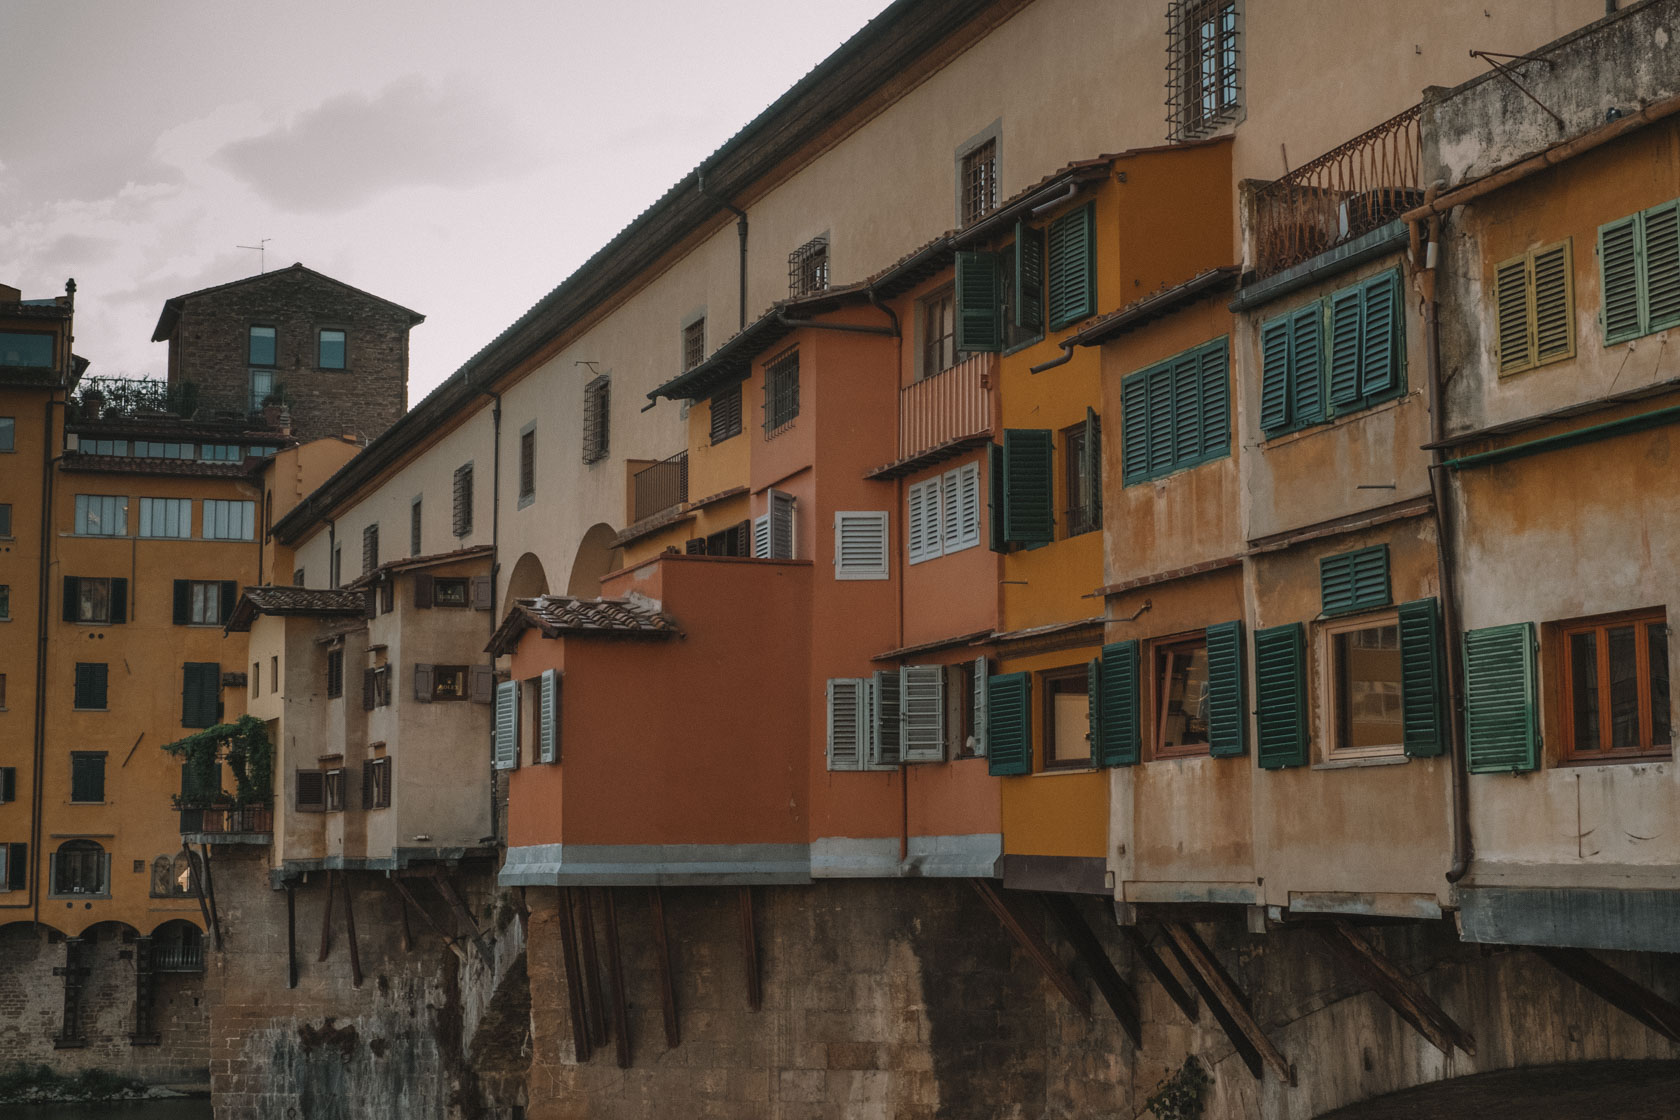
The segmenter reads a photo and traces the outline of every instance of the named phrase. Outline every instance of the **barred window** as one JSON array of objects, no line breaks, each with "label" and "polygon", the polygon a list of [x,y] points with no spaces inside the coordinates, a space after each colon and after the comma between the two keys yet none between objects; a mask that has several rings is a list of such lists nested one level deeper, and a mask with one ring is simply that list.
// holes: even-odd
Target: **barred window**
[{"label": "barred window", "polygon": [[454,536],[463,537],[471,534],[473,521],[473,463],[469,462],[457,468],[453,476],[453,506],[452,531]]},{"label": "barred window", "polygon": [[789,254],[789,270],[790,292],[791,296],[802,296],[825,291],[829,286],[829,237],[825,234],[812,239]]},{"label": "barred window", "polygon": [[798,354],[796,349],[776,359],[766,368],[764,394],[764,427],[766,432],[772,432],[793,421],[799,413],[799,369]]},{"label": "barred window", "polygon": [[608,375],[603,374],[594,378],[584,386],[584,424],[582,458],[584,463],[591,464],[605,459],[609,454],[610,415],[610,381]]},{"label": "barred window", "polygon": [[1168,123],[1170,140],[1186,140],[1205,135],[1235,115],[1240,103],[1240,22],[1237,0],[1174,0],[1168,6]]},{"label": "barred window", "polygon": [[998,199],[997,170],[997,144],[995,140],[986,140],[963,157],[960,188],[961,194],[961,223],[965,226],[988,214],[996,207]]},{"label": "barred window", "polygon": [[705,358],[705,318],[701,317],[683,328],[683,357],[682,367],[685,372],[700,364]]},{"label": "barred window", "polygon": [[[534,497],[535,481],[534,442],[534,429],[528,428],[520,433],[519,456],[519,501],[523,504]],[[584,457],[589,462],[587,450]]]}]

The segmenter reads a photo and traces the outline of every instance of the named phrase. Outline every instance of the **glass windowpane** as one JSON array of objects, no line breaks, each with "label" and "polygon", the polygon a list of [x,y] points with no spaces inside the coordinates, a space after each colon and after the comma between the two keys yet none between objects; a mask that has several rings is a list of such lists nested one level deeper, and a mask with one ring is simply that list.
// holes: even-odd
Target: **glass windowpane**
[{"label": "glass windowpane", "polygon": [[1666,623],[1651,623],[1646,626],[1648,647],[1650,720],[1652,731],[1652,746],[1665,746],[1671,744],[1671,716],[1668,671],[1668,643]]},{"label": "glass windowpane", "polygon": [[276,329],[271,326],[252,326],[249,335],[249,364],[269,366],[276,364]]},{"label": "glass windowpane", "polygon": [[1160,739],[1157,749],[1173,751],[1192,746],[1205,745],[1208,741],[1208,673],[1205,641],[1177,645],[1162,651],[1157,659],[1157,714],[1160,724]]},{"label": "glass windowpane", "polygon": [[1637,666],[1637,647],[1635,626],[1631,625],[1609,627],[1607,638],[1609,658],[1611,730],[1611,749],[1636,748],[1640,746],[1639,684]]},{"label": "glass windowpane", "polygon": [[1592,751],[1600,749],[1597,666],[1597,634],[1593,632],[1572,634],[1570,638],[1570,664],[1571,696],[1574,719],[1574,750],[1579,751]]},{"label": "glass windowpane", "polygon": [[1392,746],[1403,742],[1403,722],[1398,624],[1391,624],[1334,634],[1332,651],[1335,680],[1337,730],[1336,749],[1357,749]]}]

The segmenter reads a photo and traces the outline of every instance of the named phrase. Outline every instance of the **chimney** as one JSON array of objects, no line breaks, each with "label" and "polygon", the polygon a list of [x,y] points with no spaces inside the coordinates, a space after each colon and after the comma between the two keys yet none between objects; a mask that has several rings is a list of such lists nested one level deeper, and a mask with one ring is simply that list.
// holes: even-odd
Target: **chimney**
[{"label": "chimney", "polygon": [[93,422],[100,419],[104,398],[103,393],[97,388],[88,388],[81,396],[83,419],[88,422]]}]

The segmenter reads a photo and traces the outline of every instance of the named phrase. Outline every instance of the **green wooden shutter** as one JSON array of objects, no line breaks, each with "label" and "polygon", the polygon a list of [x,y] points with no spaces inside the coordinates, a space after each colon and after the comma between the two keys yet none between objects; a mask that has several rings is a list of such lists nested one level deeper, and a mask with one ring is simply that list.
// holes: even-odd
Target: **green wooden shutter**
[{"label": "green wooden shutter", "polygon": [[107,707],[107,665],[103,663],[76,663],[74,675],[73,706],[78,709],[98,710]]},{"label": "green wooden shutter", "polygon": [[1476,773],[1530,771],[1538,768],[1539,737],[1537,719],[1534,628],[1530,622],[1470,630],[1465,635],[1466,752],[1469,771]]},{"label": "green wooden shutter", "polygon": [[1398,272],[1389,272],[1367,280],[1362,286],[1363,300],[1360,345],[1360,395],[1369,398],[1392,392],[1398,384],[1398,359],[1400,348],[1400,325],[1402,318]]},{"label": "green wooden shutter", "polygon": [[1320,569],[1322,611],[1327,617],[1389,605],[1391,601],[1388,546],[1385,544],[1320,558]]},{"label": "green wooden shutter", "polygon": [[1256,631],[1254,636],[1256,667],[1258,757],[1261,768],[1273,769],[1305,765],[1308,759],[1304,627],[1295,623]]},{"label": "green wooden shutter", "polygon": [[65,576],[63,580],[62,617],[65,622],[77,622],[79,618],[79,577]]},{"label": "green wooden shutter", "polygon": [[1003,449],[998,443],[987,443],[987,473],[988,538],[990,550],[1001,553],[1006,550],[1008,541],[1004,513],[1005,474]]},{"label": "green wooden shutter", "polygon": [[1101,756],[1102,727],[1105,716],[1102,701],[1102,665],[1100,657],[1087,662],[1087,708],[1088,720],[1087,741],[1092,765],[1099,765]]},{"label": "green wooden shutter", "polygon": [[1002,306],[1002,284],[997,254],[985,252],[958,252],[956,256],[956,345],[959,350],[996,352],[1002,349],[1003,339]]},{"label": "green wooden shutter", "polygon": [[191,622],[190,605],[190,582],[185,580],[173,580],[173,602],[172,623],[176,625],[185,625]]},{"label": "green wooden shutter", "polygon": [[1173,364],[1165,361],[1147,371],[1149,384],[1148,445],[1148,462],[1151,475],[1170,473],[1174,459],[1173,386]]},{"label": "green wooden shutter", "polygon": [[1086,508],[1094,524],[1100,529],[1102,522],[1102,497],[1103,465],[1100,416],[1088,405],[1083,429],[1082,460],[1081,467],[1087,490],[1084,494],[1068,496]]},{"label": "green wooden shutter", "polygon": [[1290,315],[1290,415],[1292,425],[1297,426],[1318,422],[1324,418],[1324,394],[1323,345],[1326,311],[1323,300],[1316,300]]},{"label": "green wooden shutter", "polygon": [[989,677],[986,682],[988,718],[988,773],[993,776],[1029,775],[1032,769],[1031,698],[1031,679],[1029,673],[1019,672]]},{"label": "green wooden shutter", "polygon": [[1128,374],[1121,382],[1122,400],[1122,457],[1123,485],[1130,485],[1149,478],[1148,443],[1149,389],[1148,370]]},{"label": "green wooden shutter", "polygon": [[1228,361],[1228,338],[1223,338],[1199,349],[1196,355],[1200,388],[1199,412],[1201,437],[1198,459],[1217,458],[1229,453],[1230,442],[1230,411]]},{"label": "green wooden shutter", "polygon": [[1101,686],[1102,729],[1096,760],[1102,766],[1129,766],[1140,762],[1139,669],[1139,644],[1135,639],[1103,645],[1101,652]]},{"label": "green wooden shutter", "polygon": [[1049,329],[1056,330],[1094,313],[1096,294],[1094,216],[1094,203],[1051,222],[1048,235],[1048,292],[1047,309]]},{"label": "green wooden shutter", "polygon": [[1210,754],[1214,757],[1237,757],[1246,751],[1246,694],[1243,659],[1243,627],[1240,620],[1209,626],[1206,632],[1207,655],[1209,731]]},{"label": "green wooden shutter", "polygon": [[1051,543],[1054,533],[1053,432],[1048,429],[1010,429],[1005,431],[1003,444],[1005,537],[1010,541],[1033,547]]},{"label": "green wooden shutter", "polygon": [[1599,227],[1598,244],[1602,299],[1601,321],[1606,345],[1628,340],[1644,333],[1641,217],[1637,214]]},{"label": "green wooden shutter", "polygon": [[239,594],[239,585],[237,581],[226,580],[220,582],[220,610],[219,621],[226,624],[230,617],[237,602]]},{"label": "green wooden shutter", "polygon": [[1171,390],[1172,448],[1170,469],[1198,459],[1201,453],[1201,423],[1199,363],[1197,354],[1192,351],[1175,356],[1170,363]]},{"label": "green wooden shutter", "polygon": [[[1567,240],[1532,255],[1534,322],[1534,359],[1537,364],[1572,356],[1575,350],[1572,261],[1571,241]],[[1501,371],[1505,367],[1501,357]]]},{"label": "green wooden shutter", "polygon": [[1263,323],[1261,330],[1262,371],[1260,425],[1263,431],[1269,432],[1283,429],[1290,424],[1291,352],[1291,338],[1292,316],[1285,316]]},{"label": "green wooden shutter", "polygon": [[1333,293],[1329,298],[1330,313],[1329,398],[1333,407],[1357,406],[1361,396],[1361,367],[1362,363],[1361,324],[1363,309],[1362,291],[1358,286]]},{"label": "green wooden shutter", "polygon": [[1433,757],[1443,753],[1446,739],[1443,702],[1445,694],[1444,663],[1438,603],[1435,598],[1406,602],[1399,607],[1398,618],[1402,681],[1403,744],[1406,755],[1417,757]]},{"label": "green wooden shutter", "polygon": [[1645,211],[1642,216],[1646,311],[1646,332],[1656,332],[1680,323],[1680,201],[1672,201]]},{"label": "green wooden shutter", "polygon": [[1044,232],[1022,222],[1018,222],[1015,229],[1014,279],[1016,298],[1014,310],[1015,325],[1027,331],[1042,331],[1044,323]]},{"label": "green wooden shutter", "polygon": [[220,665],[216,663],[189,663],[183,665],[183,704],[182,727],[204,728],[212,726],[219,722],[220,696]]}]

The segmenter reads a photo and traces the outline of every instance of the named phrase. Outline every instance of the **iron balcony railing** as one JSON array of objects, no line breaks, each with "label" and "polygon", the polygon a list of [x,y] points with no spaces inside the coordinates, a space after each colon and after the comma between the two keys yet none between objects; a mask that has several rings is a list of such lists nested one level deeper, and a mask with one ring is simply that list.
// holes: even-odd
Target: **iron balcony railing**
[{"label": "iron balcony railing", "polygon": [[997,355],[983,352],[904,388],[900,391],[898,459],[906,459],[964,438],[987,433],[991,430],[990,388]]},{"label": "iron balcony railing", "polygon": [[1259,189],[1254,200],[1255,274],[1260,277],[1270,276],[1388,223],[1422,202],[1420,120],[1421,106],[1414,106]]},{"label": "iron balcony railing", "polygon": [[271,833],[273,829],[273,812],[270,806],[251,805],[235,807],[180,808],[180,829],[181,833],[235,834]]},{"label": "iron balcony railing", "polygon": [[152,966],[154,971],[169,973],[199,973],[204,971],[204,947],[201,939],[191,943],[155,946],[152,951]]},{"label": "iron balcony railing", "polygon": [[688,454],[686,450],[639,471],[633,477],[634,507],[634,521],[640,521],[676,506],[688,500]]}]

